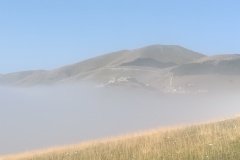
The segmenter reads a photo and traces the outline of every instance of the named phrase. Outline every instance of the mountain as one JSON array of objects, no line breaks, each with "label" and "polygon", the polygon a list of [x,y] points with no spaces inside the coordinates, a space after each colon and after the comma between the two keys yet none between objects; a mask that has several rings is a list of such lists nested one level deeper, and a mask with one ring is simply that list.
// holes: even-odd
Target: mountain
[{"label": "mountain", "polygon": [[200,59],[196,61],[185,64],[183,64],[171,70],[175,75],[182,75],[180,76],[187,75],[194,75],[213,74],[232,75],[240,75],[240,55],[238,54],[229,54],[227,55],[217,55],[209,57],[205,57]]},{"label": "mountain", "polygon": [[[24,72],[13,73],[0,76],[0,84],[9,85],[27,86],[38,85],[50,85],[58,83],[75,83],[84,80],[88,81],[107,82],[112,78],[128,77],[132,77],[137,80],[145,75],[153,72],[157,69],[163,69],[193,61],[205,56],[201,54],[184,48],[179,46],[171,45],[153,45],[142,48],[133,50],[124,50],[107,54],[90,59],[74,64],[62,67],[52,70],[48,71]],[[139,75],[138,71],[142,71],[143,72]],[[133,75],[136,74],[136,77]]]},{"label": "mountain", "polygon": [[24,79],[29,77],[32,76],[40,74],[44,72],[45,72],[47,71],[40,70],[37,70],[33,71],[25,71],[12,73],[6,74],[0,74],[0,81],[1,85],[7,85],[11,84],[13,85],[18,82],[18,83],[22,81],[24,81]]},{"label": "mountain", "polygon": [[236,54],[232,54],[208,56],[198,53],[176,45],[154,45],[132,50],[123,50],[116,52],[106,54],[80,62],[55,69],[47,71],[27,71],[0,75],[0,85],[17,86],[55,85],[69,84],[84,83],[82,82],[92,83],[97,87],[112,87],[114,86],[128,88],[140,88],[172,93],[205,92],[212,90],[222,91],[222,89],[240,89],[240,55]]},{"label": "mountain", "polygon": [[171,69],[170,72],[172,72],[174,76],[175,88],[181,88],[182,90],[206,92],[211,90],[212,91],[222,92],[227,90],[230,91],[240,91],[240,55],[236,54],[221,54],[223,55],[218,55],[206,57],[201,58],[195,61],[184,64],[182,64]]}]

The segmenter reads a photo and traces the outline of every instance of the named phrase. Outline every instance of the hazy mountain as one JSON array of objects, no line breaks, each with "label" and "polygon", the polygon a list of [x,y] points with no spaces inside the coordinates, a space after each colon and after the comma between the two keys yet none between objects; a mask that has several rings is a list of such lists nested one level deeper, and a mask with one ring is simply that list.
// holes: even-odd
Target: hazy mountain
[{"label": "hazy mountain", "polygon": [[[124,50],[107,54],[90,59],[74,64],[48,71],[24,72],[9,74],[4,75],[0,76],[0,84],[17,85],[22,85],[26,86],[39,84],[41,85],[72,82],[77,82],[83,80],[91,80],[100,82],[104,82],[116,76],[124,76],[138,74],[138,68],[145,71],[153,70],[148,67],[157,69],[162,68],[166,68],[185,63],[204,57],[204,55],[189,50],[179,46],[169,45],[153,45],[142,48],[134,50]],[[136,78],[144,76],[144,72]],[[123,72],[126,73],[128,74],[123,74]]]},{"label": "hazy mountain", "polygon": [[173,73],[174,77],[175,88],[184,88],[184,90],[191,90],[204,92],[209,91],[215,91],[222,92],[223,90],[240,91],[240,55],[236,54],[227,54],[225,55],[217,55],[208,57],[204,57],[195,61],[188,63],[180,65],[171,69],[172,70],[169,71]]},{"label": "hazy mountain", "polygon": [[12,73],[6,74],[0,74],[0,81],[1,85],[6,85],[13,84],[17,82],[20,82],[26,78],[31,76],[40,74],[45,72],[47,71],[40,70],[36,70],[34,71],[25,71]]},{"label": "hazy mountain", "polygon": [[188,64],[183,64],[171,70],[175,75],[182,75],[180,76],[187,75],[195,75],[212,74],[231,75],[240,75],[240,55],[238,54],[231,54],[227,55],[218,55],[209,57],[205,57],[198,60],[194,62],[186,63]]},{"label": "hazy mountain", "polygon": [[90,82],[99,87],[110,87],[115,86],[129,88],[139,88],[159,90],[165,92],[174,92],[178,93],[195,92],[205,92],[209,90],[213,90],[225,88],[240,88],[240,55],[224,55],[208,56],[174,45],[153,45],[142,48],[133,50],[124,50],[107,54],[93,58],[77,63],[58,68],[53,70],[45,71],[30,71],[5,74],[0,75],[0,84],[3,85],[26,86],[43,85],[50,85],[69,84],[85,82]]}]

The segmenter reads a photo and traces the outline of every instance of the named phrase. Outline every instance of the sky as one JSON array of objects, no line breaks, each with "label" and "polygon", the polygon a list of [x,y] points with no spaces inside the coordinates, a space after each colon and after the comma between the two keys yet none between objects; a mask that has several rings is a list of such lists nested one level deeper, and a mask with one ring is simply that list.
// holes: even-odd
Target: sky
[{"label": "sky", "polygon": [[184,47],[207,55],[240,53],[239,36],[240,38],[240,1],[236,0],[180,0],[100,0],[43,0],[39,1],[27,0],[0,0],[0,73],[5,73],[28,70],[51,69],[77,62],[93,57],[107,53],[124,49],[134,49],[155,44],[164,44],[179,45]]}]

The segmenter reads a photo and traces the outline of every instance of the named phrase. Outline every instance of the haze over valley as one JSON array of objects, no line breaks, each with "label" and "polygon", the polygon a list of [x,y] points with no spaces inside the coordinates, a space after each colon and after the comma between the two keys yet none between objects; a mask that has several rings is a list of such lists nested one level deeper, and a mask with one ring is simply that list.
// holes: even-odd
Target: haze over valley
[{"label": "haze over valley", "polygon": [[190,95],[183,94],[165,95],[153,92],[145,92],[137,90],[128,90],[115,88],[109,89],[96,88],[86,85],[80,86],[50,87],[35,87],[26,89],[0,88],[0,94],[2,98],[1,103],[0,116],[0,125],[4,126],[1,131],[0,142],[0,154],[2,155],[22,152],[39,149],[79,143],[80,142],[99,139],[141,131],[150,129],[190,125],[215,120],[220,120],[235,116],[240,112],[239,105],[239,94],[235,93],[204,94]]},{"label": "haze over valley", "polygon": [[50,70],[25,71],[0,75],[0,93],[2,98],[0,112],[0,125],[4,126],[0,138],[0,151],[2,155],[68,144],[74,144],[79,142],[98,139],[150,129],[163,127],[182,126],[235,116],[240,112],[238,105],[240,102],[239,98],[240,76],[240,55],[234,54],[209,56],[189,50],[180,46],[172,45],[153,45],[137,49],[119,51],[100,56],[77,63]]}]

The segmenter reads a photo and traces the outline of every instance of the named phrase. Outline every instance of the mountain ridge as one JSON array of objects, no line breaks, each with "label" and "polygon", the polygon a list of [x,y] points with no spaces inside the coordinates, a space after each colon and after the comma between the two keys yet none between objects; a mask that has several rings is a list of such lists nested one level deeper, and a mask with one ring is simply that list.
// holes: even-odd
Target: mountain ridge
[{"label": "mountain ridge", "polygon": [[[179,64],[187,62],[197,58],[195,57],[202,57],[204,56],[196,52],[191,51],[179,46],[173,45],[153,45],[131,50],[123,50],[106,54],[92,58],[76,63],[57,68],[53,70],[42,72],[36,75],[37,74],[21,75],[25,78],[20,78],[24,81],[30,83],[29,81],[34,81],[33,85],[38,84],[52,84],[58,81],[75,76],[82,74],[83,75],[102,68],[109,68],[113,67],[120,66],[125,63],[128,63],[136,60],[140,58],[149,58],[153,59],[157,61],[166,63],[172,59],[173,63]],[[7,76],[2,75],[0,78],[0,83],[2,84],[1,78]],[[177,50],[181,54],[180,56],[176,54]],[[16,79],[14,84],[17,84],[18,79]],[[184,57],[185,51],[188,55]],[[169,52],[164,53],[163,49]],[[24,82],[22,80],[19,85]],[[27,80],[31,78],[33,80]],[[18,74],[23,73],[22,71]],[[12,78],[11,82],[14,81]]]},{"label": "mountain ridge", "polygon": [[[93,83],[97,86],[110,87],[114,86],[132,88],[148,88],[160,90],[166,92],[184,92],[187,90],[206,90],[212,87],[207,84],[208,79],[212,79],[211,83],[215,86],[215,81],[224,81],[218,84],[236,86],[240,73],[240,55],[235,54],[229,55],[222,55],[208,56],[198,53],[177,45],[153,45],[131,50],[122,50],[102,55],[79,62],[54,69],[45,71],[26,71],[0,75],[0,85],[17,86],[55,85],[69,84],[73,84],[85,82],[89,82]],[[198,87],[193,87],[186,84],[194,84],[196,83]],[[235,75],[233,79],[231,79],[230,75]]]}]

